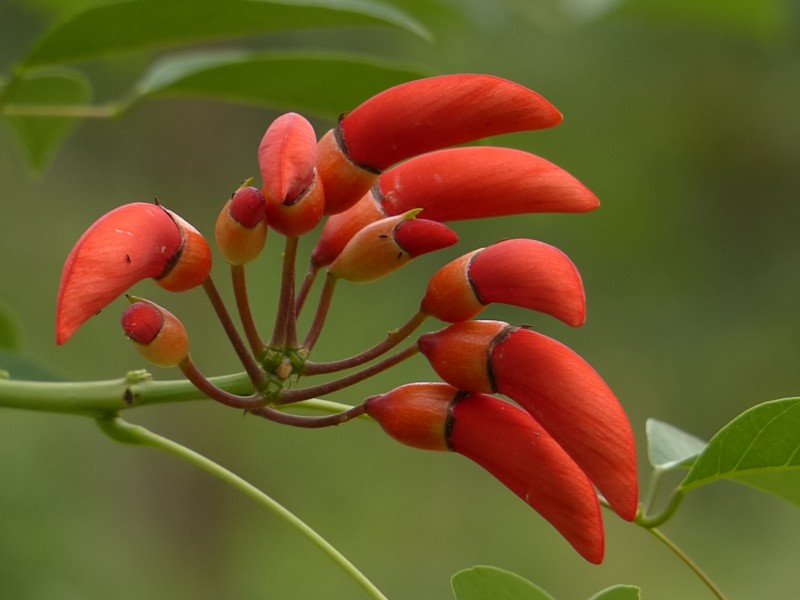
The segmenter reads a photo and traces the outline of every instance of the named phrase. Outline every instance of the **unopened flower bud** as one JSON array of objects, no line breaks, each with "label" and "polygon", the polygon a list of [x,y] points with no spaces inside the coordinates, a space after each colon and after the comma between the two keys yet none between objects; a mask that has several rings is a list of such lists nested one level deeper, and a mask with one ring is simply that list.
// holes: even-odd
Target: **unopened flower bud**
[{"label": "unopened flower bud", "polygon": [[158,366],[165,367],[175,367],[188,356],[189,345],[188,336],[182,323],[170,312],[152,302],[137,299],[122,315],[121,323],[126,336],[133,341],[138,352],[148,361]]},{"label": "unopened flower bud", "polygon": [[449,246],[457,242],[457,235],[448,227],[440,223],[414,218],[418,211],[410,211],[402,215],[386,218],[371,224],[359,231],[349,242],[330,267],[329,271],[332,276],[354,282],[367,282],[383,277],[404,265],[417,256]]},{"label": "unopened flower bud", "polygon": [[316,170],[317,154],[317,141],[312,125],[298,113],[287,113],[276,119],[268,128],[259,147],[258,156],[263,182],[263,191],[266,203],[267,221],[272,228],[286,236],[293,237],[307,233],[319,223],[323,215],[325,200],[325,195]]},{"label": "unopened flower bud", "polygon": [[267,233],[267,226],[265,218],[265,202],[261,190],[252,186],[244,186],[237,190],[221,211],[216,222],[215,231],[216,244],[226,261],[233,265],[241,265],[251,262],[259,255],[265,244]]}]

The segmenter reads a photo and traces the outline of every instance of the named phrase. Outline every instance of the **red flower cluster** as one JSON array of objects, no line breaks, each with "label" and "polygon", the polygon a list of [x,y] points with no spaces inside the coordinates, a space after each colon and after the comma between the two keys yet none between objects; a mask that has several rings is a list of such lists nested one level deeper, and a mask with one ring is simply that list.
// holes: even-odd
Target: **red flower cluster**
[{"label": "red flower cluster", "polygon": [[[633,520],[638,505],[635,445],[629,421],[610,388],[588,363],[562,344],[536,332],[497,321],[470,320],[492,303],[504,303],[544,312],[574,327],[585,321],[585,294],[578,270],[562,252],[542,242],[512,238],[466,254],[442,267],[430,280],[416,315],[377,345],[356,356],[328,363],[314,363],[308,356],[321,332],[337,280],[366,282],[386,275],[415,257],[457,243],[457,236],[444,222],[540,212],[586,212],[599,206],[596,197],[569,173],[535,155],[503,147],[451,147],[492,135],[554,126],[562,120],[559,112],[539,95],[515,83],[489,75],[450,75],[414,81],[386,90],[345,115],[318,142],[311,124],[297,113],[282,115],[269,126],[257,151],[262,187],[243,184],[223,207],[215,227],[216,243],[231,268],[238,311],[250,348],[243,343],[210,278],[211,252],[201,235],[178,216],[157,205],[133,203],[107,213],[85,232],[66,261],[59,291],[56,323],[57,343],[64,343],[84,322],[140,280],[151,278],[168,290],[183,291],[202,284],[252,382],[252,396],[236,396],[218,388],[200,374],[188,355],[188,336],[176,316],[148,301],[136,301],[123,315],[123,328],[145,357],[158,365],[178,365],[199,389],[214,399],[275,421],[309,427],[335,425],[367,412],[396,440],[418,448],[455,451],[478,463],[548,520],[589,562],[600,563],[605,550],[598,492],[621,518]],[[445,383],[414,383],[370,398],[348,411],[324,417],[299,417],[280,410],[283,405],[340,390],[417,353],[422,353]],[[243,268],[261,253],[269,227],[286,236],[279,306],[271,339],[262,341],[249,310]],[[295,290],[296,239],[314,229],[328,215],[302,286]],[[325,268],[326,278],[314,318],[306,337],[299,341],[296,321],[318,273]],[[359,371],[313,387],[290,389],[283,384],[295,375],[312,376],[361,367]],[[424,334],[406,349],[387,355],[430,316],[452,324],[444,329]]]}]

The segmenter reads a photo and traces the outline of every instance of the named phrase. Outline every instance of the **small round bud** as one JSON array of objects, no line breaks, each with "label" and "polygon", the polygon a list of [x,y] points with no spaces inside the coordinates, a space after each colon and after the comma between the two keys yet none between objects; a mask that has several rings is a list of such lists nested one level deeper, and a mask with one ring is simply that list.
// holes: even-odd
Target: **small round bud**
[{"label": "small round bud", "polygon": [[220,212],[215,227],[215,238],[217,246],[226,261],[233,265],[242,265],[250,262],[256,258],[263,249],[267,234],[267,226],[265,218],[265,202],[262,192],[257,187],[245,186],[236,191]]},{"label": "small round bud", "polygon": [[141,300],[137,300],[122,314],[121,323],[126,336],[133,341],[138,352],[148,361],[158,366],[165,367],[175,367],[188,356],[189,343],[186,331],[181,322],[170,312],[152,302]]}]

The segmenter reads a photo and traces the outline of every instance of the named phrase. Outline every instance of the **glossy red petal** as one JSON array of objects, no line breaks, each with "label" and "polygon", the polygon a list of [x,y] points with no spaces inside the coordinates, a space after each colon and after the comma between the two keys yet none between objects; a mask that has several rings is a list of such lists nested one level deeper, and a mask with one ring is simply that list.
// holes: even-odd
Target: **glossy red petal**
[{"label": "glossy red petal", "polygon": [[638,503],[638,487],[635,442],[629,421],[617,398],[605,382],[587,362],[566,346],[548,337],[526,329],[515,329],[495,342],[491,351],[491,366],[496,391],[513,399],[529,412],[558,442],[585,472],[603,494],[615,511],[624,519],[631,520],[635,517]]},{"label": "glossy red petal", "polygon": [[596,564],[602,562],[604,551],[604,532],[599,503],[594,488],[584,472],[530,414],[507,402],[484,394],[470,394],[455,404],[449,438],[451,448],[482,466],[553,525],[586,560]]},{"label": "glossy red petal", "polygon": [[428,151],[504,133],[551,127],[561,122],[562,116],[552,105],[539,95],[521,85],[495,76],[478,74],[453,74],[413,81],[390,88],[369,99],[343,117],[339,125],[346,153],[355,163],[381,171],[402,160]]},{"label": "glossy red petal", "polygon": [[268,128],[260,144],[258,151],[258,160],[262,178],[264,195],[268,202],[282,203],[292,200],[305,191],[311,182],[317,158],[317,144],[316,135],[312,126],[305,118],[296,113],[287,113],[277,118]]},{"label": "glossy red petal", "polygon": [[183,325],[172,313],[152,302],[140,300],[132,304],[123,314],[121,322],[126,335],[133,341],[138,352],[147,360],[155,365],[167,368],[176,366],[188,356],[189,350],[189,338]]},{"label": "glossy red petal", "polygon": [[108,213],[95,222],[78,241],[67,258],[62,274],[58,293],[56,316],[56,340],[59,345],[65,343],[83,323],[110,303],[137,282],[147,278],[158,277],[170,269],[173,260],[182,247],[184,237],[172,216],[160,206],[143,203],[135,203],[122,206]]},{"label": "glossy red petal", "polygon": [[378,181],[379,199],[385,212],[390,215],[399,214],[413,208],[422,208],[421,217],[438,221],[450,221],[542,212],[575,213],[593,210],[600,205],[596,196],[574,177],[559,167],[535,155],[515,149],[492,147],[466,147],[438,151],[415,157],[383,173]]},{"label": "glossy red petal", "polygon": [[584,290],[579,272],[569,258],[557,248],[541,242],[528,239],[510,239],[492,245],[477,254],[469,264],[468,277],[477,296],[483,304],[502,303],[517,306],[546,313],[574,327],[584,324],[586,311]]}]

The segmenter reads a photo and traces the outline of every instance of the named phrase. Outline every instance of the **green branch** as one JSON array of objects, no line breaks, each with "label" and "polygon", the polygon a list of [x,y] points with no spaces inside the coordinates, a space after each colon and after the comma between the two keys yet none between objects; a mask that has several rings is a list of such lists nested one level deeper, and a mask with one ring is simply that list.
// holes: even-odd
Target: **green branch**
[{"label": "green branch", "polygon": [[326,540],[303,521],[272,498],[239,476],[202,455],[173,441],[156,434],[141,426],[133,425],[116,416],[106,416],[97,420],[98,424],[104,432],[112,438],[122,443],[147,446],[166,452],[214,476],[250,498],[288,524],[314,544],[332,560],[372,598],[379,600],[387,600],[380,590],[342,554]]},{"label": "green branch", "polygon": [[[29,381],[0,378],[0,408],[7,408],[88,416],[98,418],[114,415],[123,410],[143,406],[208,399],[187,380],[155,381],[147,371],[131,371],[126,377],[112,380],[75,382],[49,382]],[[210,378],[213,383],[226,391],[237,394],[247,394],[252,392],[252,386],[245,372]],[[349,405],[318,399],[313,399],[299,403],[294,406],[320,412],[335,413],[350,409]]]}]

